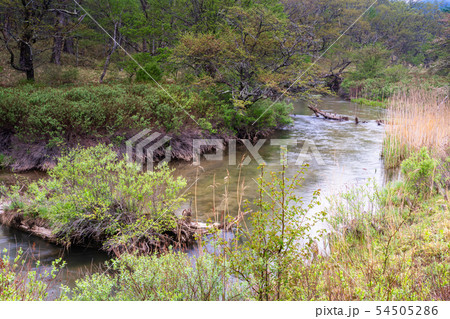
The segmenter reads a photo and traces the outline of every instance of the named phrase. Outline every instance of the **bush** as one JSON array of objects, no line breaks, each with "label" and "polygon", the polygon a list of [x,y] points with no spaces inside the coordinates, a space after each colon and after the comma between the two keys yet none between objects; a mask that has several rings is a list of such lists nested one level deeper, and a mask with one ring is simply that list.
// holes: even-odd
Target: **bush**
[{"label": "bush", "polygon": [[373,107],[386,107],[386,104],[383,102],[370,100],[363,98],[358,98],[356,99],[352,99],[351,101],[358,104],[365,105]]},{"label": "bush", "polygon": [[144,250],[151,250],[165,245],[171,238],[164,235],[176,229],[177,219],[173,213],[184,200],[178,197],[178,193],[186,184],[185,179],[172,177],[172,170],[165,165],[154,171],[141,172],[139,164],[129,163],[124,159],[119,160],[115,152],[109,147],[101,144],[95,147],[84,149],[76,149],[61,157],[56,167],[49,171],[50,178],[30,185],[25,196],[26,200],[25,214],[44,219],[54,231],[60,241],[66,244],[95,244],[109,251],[138,248]]},{"label": "bush", "polygon": [[440,177],[436,169],[439,162],[431,157],[426,147],[423,147],[421,150],[402,162],[401,168],[402,172],[405,176],[405,186],[408,193],[417,195],[419,200],[428,198],[436,193],[436,183],[440,183]]},{"label": "bush", "polygon": [[137,71],[136,76],[136,81],[139,82],[155,82],[153,81],[159,82],[162,78],[162,71],[159,67],[157,63],[158,62],[148,62],[150,63],[146,63],[143,67],[144,70],[143,70],[139,68]]},{"label": "bush", "polygon": [[345,78],[342,84],[344,91],[351,94],[351,98],[359,97],[363,97],[367,99],[378,100],[384,100],[406,86],[404,82],[409,81],[409,69],[400,64],[389,66],[389,59],[390,51],[379,45],[371,45],[363,48],[354,54],[356,69],[348,74]]},{"label": "bush", "polygon": [[398,65],[394,65],[387,68],[383,71],[383,74],[387,81],[387,82],[391,83],[395,83],[403,80],[407,77],[409,70],[404,66],[400,64]]},{"label": "bush", "polygon": [[0,168],[7,167],[12,163],[12,160],[10,156],[0,153]]},{"label": "bush", "polygon": [[292,123],[292,120],[290,116],[293,108],[292,104],[288,104],[284,102],[278,102],[272,105],[272,100],[261,100],[244,108],[241,108],[237,110],[235,108],[229,109],[224,112],[227,125],[233,129],[237,133],[238,137],[245,138],[252,138],[262,132],[279,127],[281,127]]},{"label": "bush", "polygon": [[251,214],[249,227],[240,224],[231,243],[217,238],[215,239],[219,244],[218,251],[224,252],[216,255],[220,264],[226,265],[233,275],[251,288],[251,292],[256,300],[288,300],[293,298],[292,279],[296,274],[296,268],[292,265],[303,265],[317,253],[317,242],[323,233],[312,230],[315,224],[323,220],[324,212],[313,212],[314,207],[318,204],[319,191],[314,192],[312,201],[305,206],[301,196],[296,195],[302,179],[303,169],[291,178],[286,177],[286,166],[279,172],[271,172],[270,176],[266,177],[263,168],[261,175],[258,179],[259,198],[253,203],[256,211]]},{"label": "bush", "polygon": [[356,61],[356,70],[349,75],[349,79],[355,81],[362,80],[370,78],[375,78],[381,76],[387,65],[390,52],[386,49],[380,45],[369,45],[362,48],[354,54]]},{"label": "bush", "polygon": [[[164,72],[161,67],[165,65],[165,70],[172,69],[166,65],[166,63],[168,58],[171,54],[171,50],[166,48],[158,48],[157,51],[157,55],[153,56],[149,53],[145,52],[137,53],[133,55],[133,60],[127,59],[126,61],[119,63],[119,66],[123,67],[125,71],[129,74],[130,79],[136,75],[136,81],[141,82],[154,82],[146,73],[147,72],[152,76],[155,81],[160,81]],[[143,71],[139,66],[143,66],[146,72]]]},{"label": "bush", "polygon": [[59,259],[52,262],[52,266],[50,271],[40,271],[40,263],[36,261],[35,270],[31,270],[34,266],[26,261],[22,250],[19,250],[16,257],[13,260],[6,249],[0,257],[0,301],[33,301],[46,300],[51,289],[51,285],[54,281],[61,268],[66,264]]},{"label": "bush", "polygon": [[197,124],[183,111],[182,107],[195,118],[200,117],[221,119],[214,104],[216,97],[190,91],[186,91],[183,87],[171,86],[169,94],[180,104],[178,104],[161,89],[143,85],[109,85],[69,88],[40,88],[31,85],[27,85],[17,88],[9,88],[0,90],[0,126],[4,129],[15,133],[29,140],[34,138],[49,139],[56,137],[63,137],[69,134],[81,136],[86,135],[108,135],[112,132],[134,129],[152,128],[165,130],[167,132],[178,132],[183,126]]},{"label": "bush", "polygon": [[171,252],[158,256],[138,256],[130,254],[126,254],[117,259],[112,260],[107,266],[110,272],[106,273],[95,274],[76,281],[75,287],[71,289],[65,286],[65,300],[70,295],[72,300],[85,301],[90,300],[101,301],[106,300],[149,301],[170,301],[193,300],[199,301],[220,300],[244,300],[249,298],[247,286],[231,277],[229,273],[223,271],[222,265],[217,264],[213,256],[208,254],[193,258],[184,253]]},{"label": "bush", "polygon": [[[176,85],[172,85],[167,88],[169,95],[159,88],[143,84],[123,85],[108,85],[62,88],[41,88],[30,84],[19,87],[0,89],[0,127],[21,137],[27,141],[42,140],[56,145],[66,141],[67,136],[80,137],[91,136],[110,137],[119,132],[127,132],[131,130],[154,129],[178,134],[192,127],[198,129],[197,122],[203,129],[214,133],[229,134],[233,131],[241,137],[247,137],[247,131],[253,134],[290,123],[289,114],[293,106],[283,103],[277,103],[269,109],[271,100],[259,101],[244,110],[236,110],[226,95],[221,95],[213,90],[199,91]],[[263,115],[254,126],[251,124]]]}]

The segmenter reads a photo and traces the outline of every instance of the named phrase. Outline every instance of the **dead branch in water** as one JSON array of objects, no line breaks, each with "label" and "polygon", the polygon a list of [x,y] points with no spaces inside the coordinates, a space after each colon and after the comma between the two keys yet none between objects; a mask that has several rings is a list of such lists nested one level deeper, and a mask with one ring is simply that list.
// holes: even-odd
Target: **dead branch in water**
[{"label": "dead branch in water", "polygon": [[308,108],[313,111],[317,118],[320,114],[322,116],[326,119],[341,121],[348,121],[349,119],[349,117],[335,114],[328,113],[323,111],[312,105],[308,105]]},{"label": "dead branch in water", "polygon": [[[318,115],[320,115],[325,119],[341,121],[347,121],[351,119],[349,117],[325,112],[312,105],[308,105],[308,108],[312,111],[313,111],[316,116],[317,117],[321,117]],[[354,118],[355,124],[364,123],[368,123],[368,121],[362,121],[357,117]],[[385,121],[382,119],[374,121],[379,125],[385,124]]]}]

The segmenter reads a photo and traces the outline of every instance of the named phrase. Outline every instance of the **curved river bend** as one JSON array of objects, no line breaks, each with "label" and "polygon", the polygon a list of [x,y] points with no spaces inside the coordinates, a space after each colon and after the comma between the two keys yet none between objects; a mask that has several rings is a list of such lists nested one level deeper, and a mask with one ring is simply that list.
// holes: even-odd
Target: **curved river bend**
[{"label": "curved river bend", "polygon": [[[357,124],[353,121],[337,122],[314,117],[303,102],[294,102],[293,125],[270,136],[258,151],[261,157],[266,163],[266,170],[280,170],[280,145],[271,145],[270,139],[288,139],[297,141],[297,145],[287,146],[288,175],[294,175],[300,167],[294,164],[298,159],[306,140],[315,145],[323,162],[317,163],[317,153],[307,152],[311,157],[310,165],[304,176],[303,187],[297,191],[308,201],[315,190],[321,189],[323,194],[327,195],[338,191],[349,185],[365,183],[367,179],[374,178],[380,185],[387,179],[380,156],[385,129],[374,121],[383,117],[383,109],[362,106],[335,98],[326,98],[318,105],[321,110],[353,117],[369,122]],[[184,176],[188,180],[187,200],[186,205],[191,207],[193,216],[197,216],[199,221],[213,220],[217,217],[213,210],[213,191],[215,194],[215,213],[227,209],[231,215],[235,214],[237,206],[236,201],[236,187],[239,175],[246,185],[245,198],[254,198],[258,192],[255,182],[259,174],[258,164],[254,159],[240,171],[237,165],[230,165],[230,156],[225,149],[223,161],[206,161],[203,156],[199,167],[184,163],[174,163],[176,174]],[[17,231],[0,226],[0,250],[7,248],[13,256],[19,248],[33,252],[43,265],[49,265],[54,259],[62,256],[68,263],[62,281],[69,285],[86,270],[94,270],[108,258],[105,254],[89,249],[73,248],[68,251]],[[248,152],[244,146],[237,146],[236,157],[231,156],[231,162],[235,157],[237,164]],[[43,173],[31,172],[20,175],[21,178],[34,179],[43,177]],[[14,176],[10,173],[0,173],[0,182],[10,183]],[[228,195],[227,205],[223,198],[227,187]],[[211,187],[215,181],[216,188]]]}]

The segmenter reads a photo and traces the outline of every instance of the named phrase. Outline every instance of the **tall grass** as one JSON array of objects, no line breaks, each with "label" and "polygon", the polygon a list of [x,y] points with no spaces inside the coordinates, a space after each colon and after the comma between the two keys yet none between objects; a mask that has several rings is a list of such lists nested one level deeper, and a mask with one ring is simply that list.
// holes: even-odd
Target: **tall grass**
[{"label": "tall grass", "polygon": [[406,92],[401,92],[396,94],[389,100],[388,105],[386,124],[386,135],[384,143],[383,152],[386,167],[390,168],[398,166],[402,160],[423,147],[427,147],[435,156],[442,158],[448,156],[450,148],[449,138],[450,130],[450,105],[448,97],[448,88],[442,88],[427,91],[419,89],[410,93]]},{"label": "tall grass", "polygon": [[448,218],[448,202],[441,197],[435,197],[424,200],[418,197],[417,189],[409,186],[408,182],[394,182],[381,187],[372,182],[360,187],[352,187],[346,191],[328,198],[330,204],[328,219],[331,228],[328,236],[330,252],[328,256],[318,259],[313,266],[323,275],[311,289],[316,295],[315,299],[342,300],[449,300],[450,248],[448,244],[450,225]]}]

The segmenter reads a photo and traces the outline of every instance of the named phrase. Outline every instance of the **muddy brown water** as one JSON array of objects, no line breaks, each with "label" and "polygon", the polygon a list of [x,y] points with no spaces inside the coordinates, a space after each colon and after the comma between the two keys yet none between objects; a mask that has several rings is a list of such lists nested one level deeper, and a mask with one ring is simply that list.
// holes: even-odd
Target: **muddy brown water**
[{"label": "muddy brown water", "polygon": [[[303,186],[296,191],[307,201],[311,200],[314,191],[320,189],[324,196],[338,192],[349,185],[365,183],[371,177],[381,184],[391,177],[384,169],[381,155],[384,127],[379,125],[374,121],[383,117],[383,109],[363,106],[335,98],[324,98],[319,106],[322,110],[368,121],[356,125],[354,121],[341,122],[326,120],[313,116],[303,101],[294,102],[293,124],[285,129],[277,131],[264,142],[258,153],[266,164],[266,171],[276,171],[281,169],[280,158],[280,146],[270,144],[277,140],[288,139],[297,143],[287,147],[288,175],[293,176],[301,167],[295,163],[300,159],[310,165],[304,175]],[[186,201],[183,208],[190,208],[194,217],[201,221],[216,220],[218,213],[227,210],[231,216],[237,214],[236,187],[239,176],[241,181],[245,181],[244,197],[251,200],[257,196],[257,186],[255,181],[259,175],[258,162],[251,156],[246,148],[238,145],[234,154],[225,149],[223,160],[208,161],[202,156],[199,168],[189,163],[172,163],[177,175],[187,178]],[[0,251],[6,248],[14,256],[19,248],[31,252],[47,268],[55,258],[63,257],[67,264],[61,280],[66,284],[72,285],[74,281],[87,271],[95,271],[109,256],[94,250],[79,248],[64,249],[23,233],[0,226]],[[9,172],[0,172],[0,183],[10,184],[17,180],[35,180],[46,176],[42,172],[31,172],[16,175]],[[240,169],[238,165],[230,165],[235,159],[238,164],[244,156],[248,156],[253,160]],[[303,151],[309,158],[300,155],[307,139],[311,148]],[[310,152],[316,146],[319,153]],[[217,187],[212,187],[214,180]],[[318,159],[318,154],[323,162]]]}]

